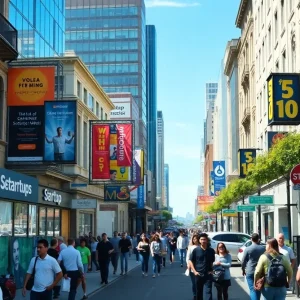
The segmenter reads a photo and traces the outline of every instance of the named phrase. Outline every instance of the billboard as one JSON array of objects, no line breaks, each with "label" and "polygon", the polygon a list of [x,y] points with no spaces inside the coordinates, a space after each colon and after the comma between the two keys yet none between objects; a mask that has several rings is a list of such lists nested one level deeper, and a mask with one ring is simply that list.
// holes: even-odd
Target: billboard
[{"label": "billboard", "polygon": [[251,168],[254,164],[254,163],[256,156],[256,149],[239,149],[239,153],[238,151],[239,157],[239,161],[238,159],[239,164],[239,168],[240,178],[244,178],[247,176],[249,168]]},{"label": "billboard", "polygon": [[115,106],[115,109],[110,112],[110,118],[111,120],[118,119],[116,120],[125,119],[130,119],[132,118],[131,113],[131,102],[115,102],[113,98],[111,99]]},{"label": "billboard", "polygon": [[104,201],[130,201],[130,191],[128,186],[124,185],[115,185],[113,186],[109,185],[105,185],[104,188]]},{"label": "billboard", "polygon": [[55,95],[55,67],[21,67],[17,68],[9,68],[8,73],[8,80],[9,80],[7,101],[9,106],[40,106],[44,105],[44,100],[50,100],[54,99]]},{"label": "billboard", "polygon": [[226,187],[226,178],[225,165],[225,161],[213,161],[214,182],[214,195],[217,196],[221,193],[219,192]]},{"label": "billboard", "polygon": [[268,86],[268,125],[300,125],[300,79],[299,74],[291,73],[274,73],[269,76],[267,80]]},{"label": "billboard", "polygon": [[42,161],[44,149],[43,150],[44,127],[44,106],[12,106],[8,108],[8,126],[9,132],[8,136],[7,157],[7,162],[23,162]]},{"label": "billboard", "polygon": [[[90,179],[90,184],[108,183],[131,184],[133,183],[133,175],[132,177],[133,170],[134,153],[133,149],[134,141],[133,129],[134,130],[133,121],[90,121],[91,139],[91,154]],[[99,128],[105,128],[105,133],[100,140],[97,131]]]},{"label": "billboard", "polygon": [[144,151],[141,149],[135,149],[134,154],[133,176],[133,184],[138,185],[144,184]]},{"label": "billboard", "polygon": [[287,133],[288,132],[279,132],[275,131],[277,132],[267,132],[267,138],[268,146],[268,150],[270,150],[274,144],[276,144],[277,141],[285,137]]},{"label": "billboard", "polygon": [[206,211],[207,207],[213,203],[215,198],[214,196],[199,196],[197,197],[198,207],[198,211]]},{"label": "billboard", "polygon": [[44,161],[52,162],[56,162],[61,164],[68,163],[76,163],[76,142],[75,138],[76,134],[77,110],[77,101],[46,101],[44,105],[45,113],[45,131],[44,154]]}]

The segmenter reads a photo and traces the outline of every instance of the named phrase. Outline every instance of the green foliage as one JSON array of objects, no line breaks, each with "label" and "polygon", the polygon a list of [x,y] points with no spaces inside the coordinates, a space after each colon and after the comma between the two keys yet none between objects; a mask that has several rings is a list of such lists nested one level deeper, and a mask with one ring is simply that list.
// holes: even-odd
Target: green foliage
[{"label": "green foliage", "polygon": [[162,212],[162,216],[165,217],[165,221],[173,220],[171,219],[173,218],[171,213],[169,211],[163,210]]},{"label": "green foliage", "polygon": [[199,222],[203,221],[204,218],[203,215],[199,215],[195,218],[194,223],[194,224],[197,223],[201,223]]}]

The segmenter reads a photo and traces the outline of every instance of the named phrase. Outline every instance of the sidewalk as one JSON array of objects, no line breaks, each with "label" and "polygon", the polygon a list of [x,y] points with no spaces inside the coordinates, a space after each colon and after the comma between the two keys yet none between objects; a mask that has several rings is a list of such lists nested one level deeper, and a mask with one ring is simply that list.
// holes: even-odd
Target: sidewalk
[{"label": "sidewalk", "polygon": [[[100,285],[100,272],[92,271],[94,272],[88,273],[86,274],[87,290],[87,295],[90,295],[110,285],[110,284],[123,277],[124,276],[120,276],[120,261],[119,261],[117,273],[116,275],[113,275],[113,268],[110,262],[109,280],[108,278],[109,285]],[[132,254],[128,261],[128,272],[130,276],[130,271],[138,267],[140,267],[140,263],[138,264],[137,264],[135,259],[135,255]],[[17,291],[15,300],[25,299],[28,300],[30,299],[30,293],[28,290],[25,298],[22,295],[22,290],[21,289]],[[82,288],[80,285],[77,290],[76,299],[80,299],[83,297],[83,293]],[[68,298],[68,293],[62,291],[59,299],[62,300],[67,300]],[[95,267],[94,265],[93,268]]]}]

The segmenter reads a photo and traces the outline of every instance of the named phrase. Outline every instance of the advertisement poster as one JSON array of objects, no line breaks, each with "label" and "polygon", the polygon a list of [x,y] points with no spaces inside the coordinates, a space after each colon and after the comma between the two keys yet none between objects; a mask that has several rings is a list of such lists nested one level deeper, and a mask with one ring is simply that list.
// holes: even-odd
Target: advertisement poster
[{"label": "advertisement poster", "polygon": [[61,163],[76,163],[76,131],[77,109],[76,101],[60,101],[48,102],[48,100],[45,104],[45,132],[44,155],[44,161],[49,161]]},{"label": "advertisement poster", "polygon": [[92,166],[91,175],[91,180],[98,180],[96,179],[109,180],[115,174],[110,174],[110,164],[109,166],[110,158],[110,140],[109,142],[110,136],[109,125],[97,125],[92,125],[92,132],[91,155]]},{"label": "advertisement poster", "polygon": [[110,118],[111,120],[118,119],[116,120],[125,119],[131,119],[131,102],[115,102],[113,98],[111,99],[115,106],[115,109],[110,112]]},{"label": "advertisement poster", "polygon": [[225,165],[225,161],[213,161],[214,182],[214,192],[215,196],[217,196],[221,193],[219,192],[226,187],[226,178]]},{"label": "advertisement poster", "polygon": [[132,156],[133,156],[132,149],[132,130],[133,124],[118,124],[116,125],[117,133],[117,165],[123,167],[130,167],[133,165]]},{"label": "advertisement poster", "polygon": [[198,207],[198,211],[202,211],[200,212],[206,211],[207,208],[212,204],[213,204],[215,197],[213,196],[199,196],[197,197]]},{"label": "advertisement poster", "polygon": [[137,198],[137,209],[144,209],[145,204],[144,201],[144,187],[145,186],[141,185],[138,187]]},{"label": "advertisement poster", "polygon": [[55,67],[21,67],[19,68],[9,68],[8,73],[8,79],[10,84],[8,86],[8,97],[7,95],[8,106],[42,106],[47,99],[49,101],[54,100],[55,94]]},{"label": "advertisement poster", "polygon": [[8,247],[9,243],[9,237],[7,236],[1,236],[0,239],[0,274],[7,274],[8,267],[9,261]]},{"label": "advertisement poster", "polygon": [[276,144],[277,141],[282,139],[286,136],[287,132],[267,132],[268,149],[269,150],[271,149],[274,144]]},{"label": "advertisement poster", "polygon": [[143,160],[144,156],[144,151],[141,149],[136,149],[134,152],[134,156],[133,175],[133,184],[138,185],[144,184],[143,180],[144,176]]},{"label": "advertisement poster", "polygon": [[11,241],[11,259],[12,273],[14,276],[17,288],[21,288],[23,286],[24,280],[30,261],[33,256],[33,238],[13,238]]},{"label": "advertisement poster", "polygon": [[104,188],[104,201],[130,201],[130,191],[128,186],[123,185],[109,186],[105,185]]},{"label": "advertisement poster", "polygon": [[9,135],[8,133],[7,162],[15,162],[42,161],[43,159],[44,117],[44,106],[12,106],[8,108],[8,127]]}]

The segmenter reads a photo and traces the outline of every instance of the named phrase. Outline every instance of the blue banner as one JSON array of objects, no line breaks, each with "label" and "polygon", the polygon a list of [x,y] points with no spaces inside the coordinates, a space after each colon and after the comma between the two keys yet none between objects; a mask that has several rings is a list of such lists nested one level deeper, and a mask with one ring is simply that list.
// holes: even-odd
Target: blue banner
[{"label": "blue banner", "polygon": [[76,130],[77,110],[76,101],[49,101],[45,103],[45,132],[44,161],[53,161],[61,164],[68,163],[76,163],[76,142],[75,138],[76,134]]},{"label": "blue banner", "polygon": [[142,185],[141,184],[138,188],[137,203],[137,209],[144,209],[144,186]]},{"label": "blue banner", "polygon": [[213,161],[213,165],[214,181],[214,195],[217,196],[221,193],[219,192],[226,187],[226,178],[225,165],[225,161]]},{"label": "blue banner", "polygon": [[116,185],[112,186],[108,185],[105,185],[104,188],[104,201],[130,201],[130,194],[129,187],[125,185]]},{"label": "blue banner", "polygon": [[239,153],[238,151],[239,157],[239,164],[240,178],[244,178],[247,176],[249,168],[251,168],[254,164],[254,163],[256,156],[256,149],[239,149]]},{"label": "blue banner", "polygon": [[210,174],[210,186],[209,184],[210,188],[210,196],[214,196],[215,194],[215,188],[214,175],[214,171],[211,171]]}]

